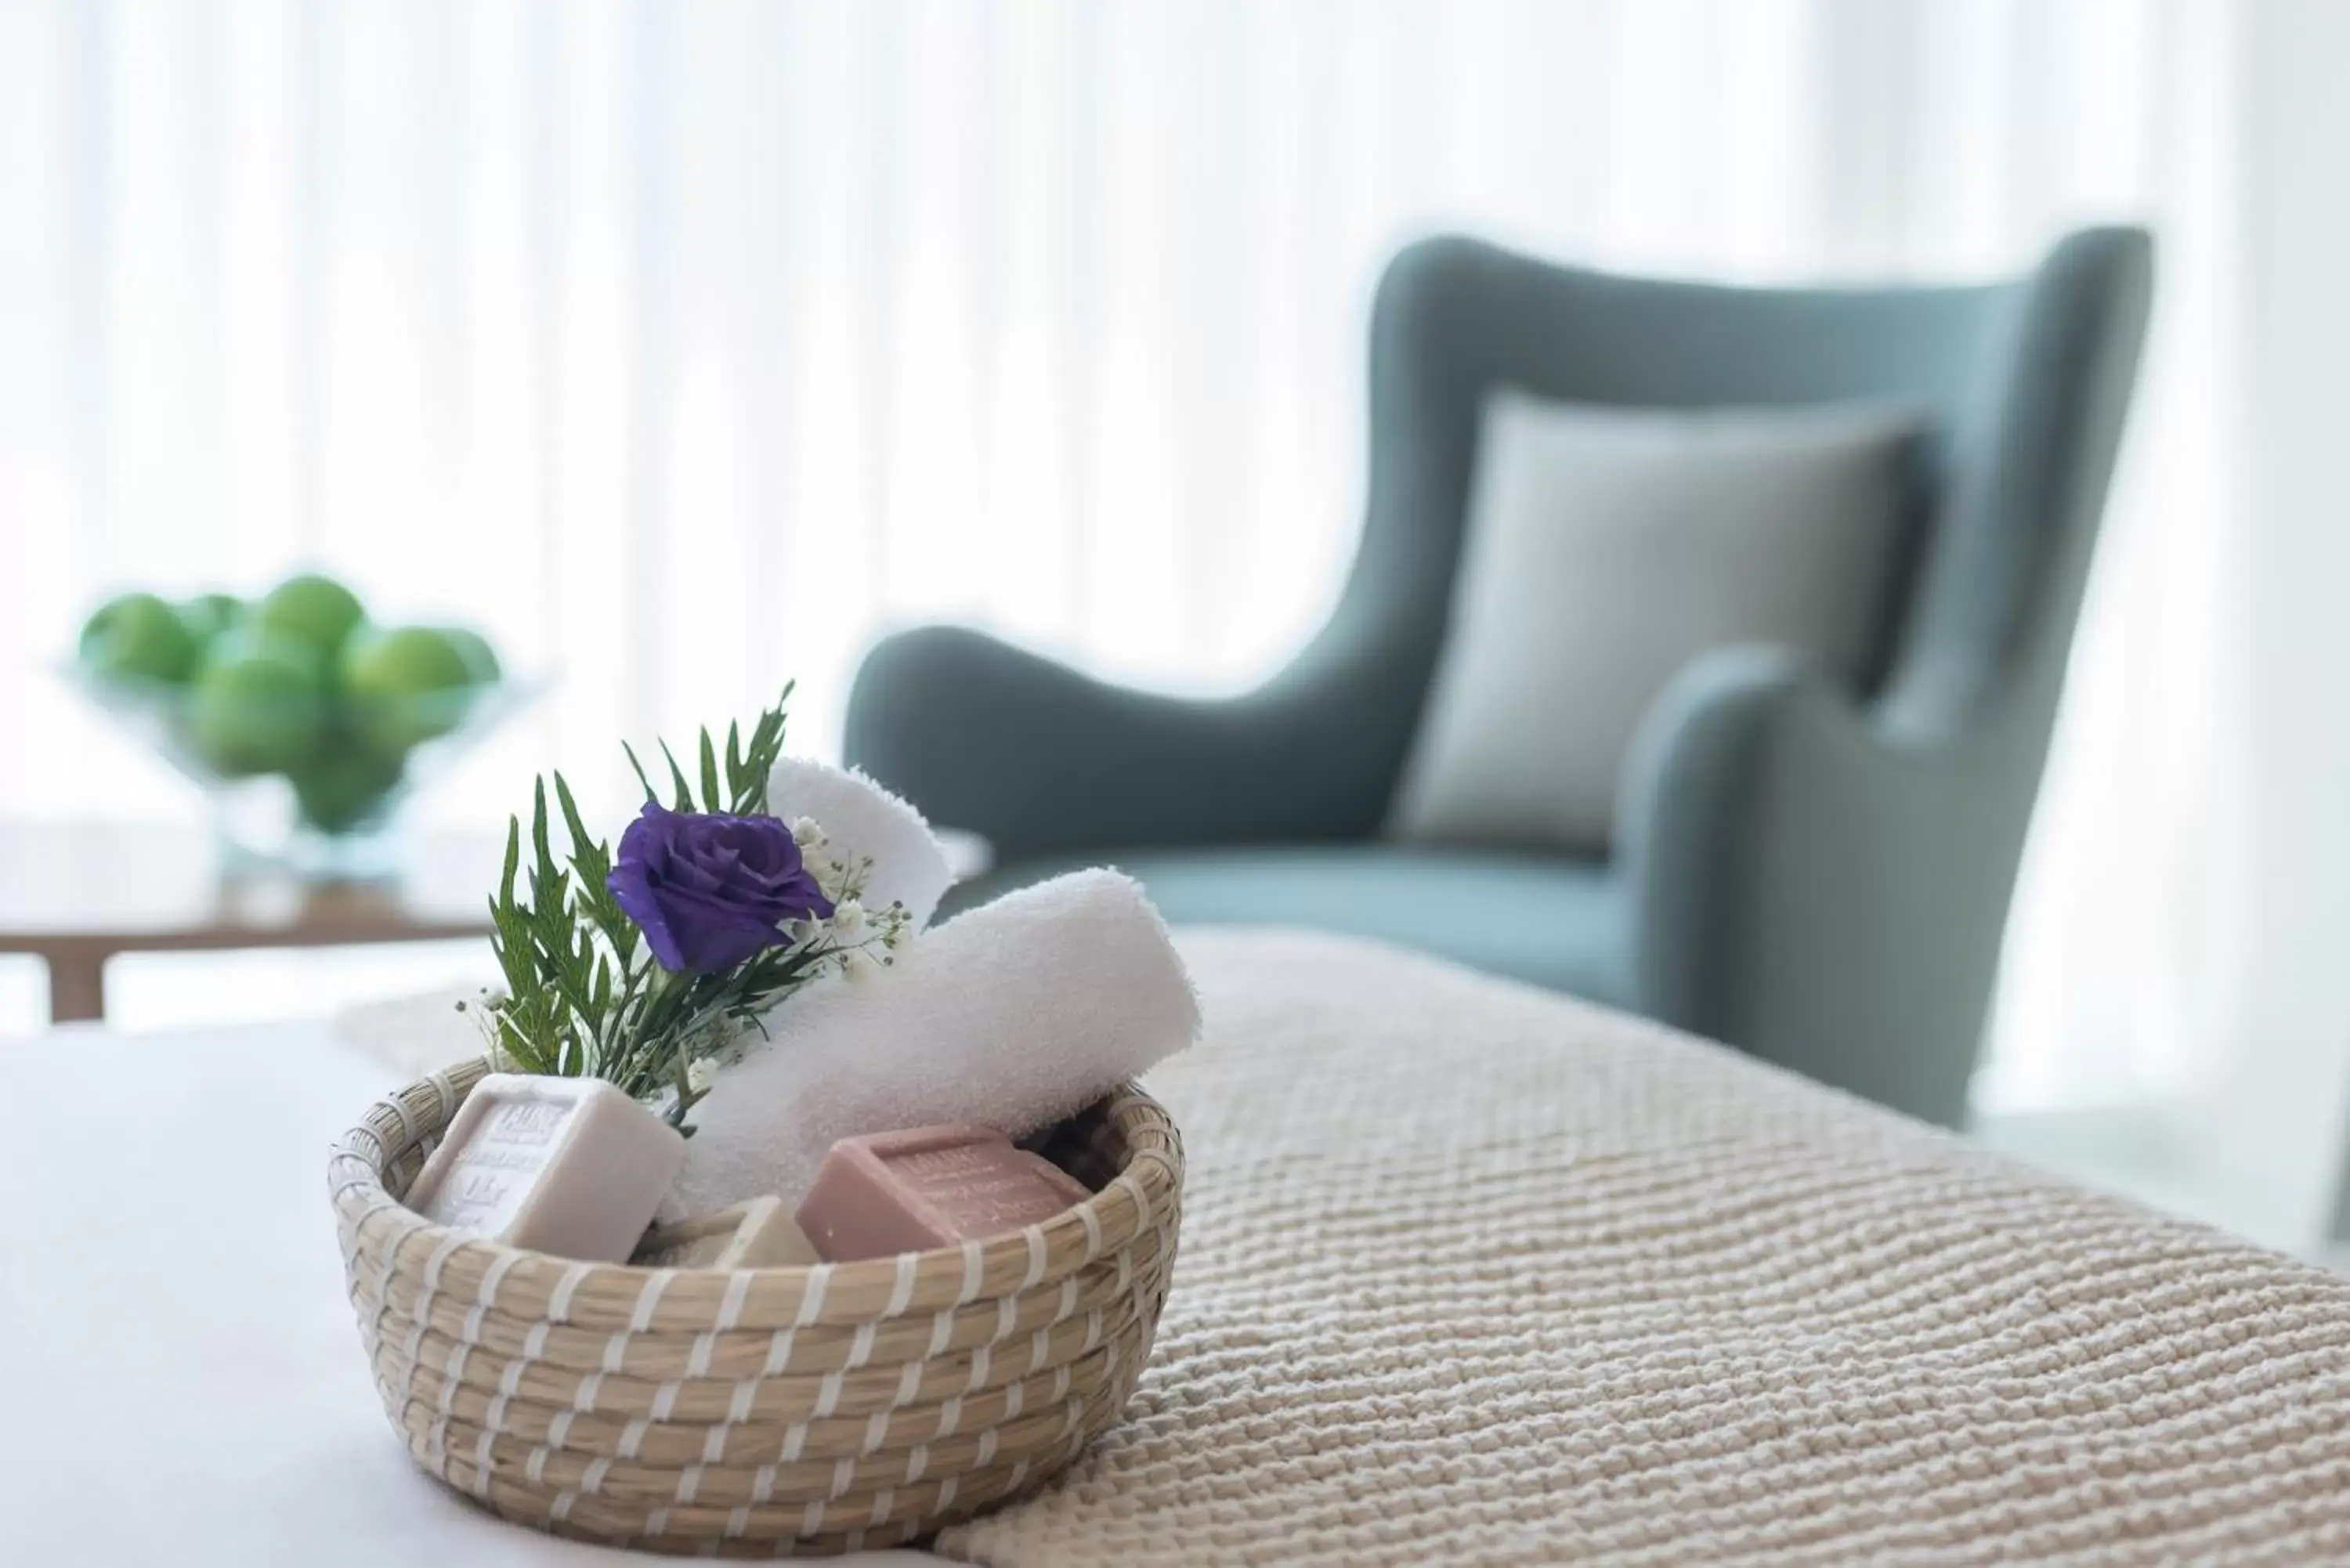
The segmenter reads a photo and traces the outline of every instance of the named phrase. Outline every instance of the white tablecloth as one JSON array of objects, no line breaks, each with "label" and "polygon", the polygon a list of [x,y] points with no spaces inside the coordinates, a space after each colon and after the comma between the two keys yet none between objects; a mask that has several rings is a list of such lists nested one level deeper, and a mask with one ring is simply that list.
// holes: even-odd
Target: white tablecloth
[{"label": "white tablecloth", "polygon": [[[7,1568],[108,1568],[119,1563],[231,1568],[479,1568],[616,1561],[622,1553],[555,1540],[493,1520],[415,1469],[379,1407],[346,1299],[324,1179],[326,1148],[399,1075],[315,1023],[130,1037],[85,1027],[0,1045],[12,1089],[0,1102],[0,1564]],[[881,1552],[842,1563],[935,1564],[927,1553]]]}]

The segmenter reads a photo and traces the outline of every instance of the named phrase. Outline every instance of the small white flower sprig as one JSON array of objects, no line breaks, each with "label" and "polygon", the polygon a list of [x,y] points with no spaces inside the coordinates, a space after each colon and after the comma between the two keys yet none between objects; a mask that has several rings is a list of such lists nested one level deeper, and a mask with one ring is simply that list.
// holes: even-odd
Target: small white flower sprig
[{"label": "small white flower sprig", "polygon": [[768,780],[782,749],[788,689],[744,735],[730,724],[723,753],[706,729],[699,735],[699,794],[664,742],[672,791],[664,805],[632,750],[625,748],[648,799],[621,838],[618,855],[587,831],[567,781],[553,774],[555,799],[570,843],[562,861],[551,846],[546,780],[536,784],[525,862],[523,822],[512,819],[499,891],[492,898],[493,945],[506,981],[504,995],[485,1000],[480,1014],[493,1057],[508,1071],[602,1078],[659,1110],[689,1135],[688,1115],[775,1004],[827,972],[854,976],[888,964],[912,930],[903,907],[866,908],[870,860],[834,847],[813,820],[786,824],[767,812]]},{"label": "small white flower sprig", "polygon": [[911,917],[900,903],[893,902],[878,912],[867,909],[863,898],[873,871],[871,857],[855,855],[833,844],[815,818],[801,815],[791,824],[792,836],[834,909],[827,919],[802,922],[801,933],[814,939],[828,928],[835,965],[844,976],[856,980],[885,966],[913,935]]}]

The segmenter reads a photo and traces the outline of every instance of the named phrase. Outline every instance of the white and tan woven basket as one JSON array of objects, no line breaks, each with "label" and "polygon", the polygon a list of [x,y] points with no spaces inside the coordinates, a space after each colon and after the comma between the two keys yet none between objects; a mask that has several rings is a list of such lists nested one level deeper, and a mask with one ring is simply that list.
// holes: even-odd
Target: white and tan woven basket
[{"label": "white and tan woven basket", "polygon": [[1183,1165],[1176,1130],[1156,1102],[1128,1085],[1056,1130],[1045,1150],[1097,1190],[1090,1199],[1038,1226],[957,1248],[839,1265],[735,1271],[652,1269],[575,1262],[467,1237],[425,1220],[399,1201],[484,1065],[475,1062],[430,1076],[382,1102],[337,1146],[328,1168],[351,1298],[388,1416],[425,1469],[506,1518],[570,1535],[680,1552],[759,1555],[819,1554],[910,1542],[1045,1481],[1118,1417],[1148,1356],[1175,1255]]}]

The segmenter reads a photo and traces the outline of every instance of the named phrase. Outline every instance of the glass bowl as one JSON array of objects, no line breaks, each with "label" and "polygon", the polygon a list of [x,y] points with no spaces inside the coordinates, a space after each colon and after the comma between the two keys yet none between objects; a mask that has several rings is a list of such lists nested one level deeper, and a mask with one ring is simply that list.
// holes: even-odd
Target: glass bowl
[{"label": "glass bowl", "polygon": [[544,693],[550,682],[541,678],[511,678],[396,698],[331,692],[313,701],[206,701],[185,684],[98,673],[70,663],[60,671],[67,681],[205,793],[228,866],[284,867],[321,879],[369,878],[396,873],[401,857],[400,811],[419,789],[488,733]]}]

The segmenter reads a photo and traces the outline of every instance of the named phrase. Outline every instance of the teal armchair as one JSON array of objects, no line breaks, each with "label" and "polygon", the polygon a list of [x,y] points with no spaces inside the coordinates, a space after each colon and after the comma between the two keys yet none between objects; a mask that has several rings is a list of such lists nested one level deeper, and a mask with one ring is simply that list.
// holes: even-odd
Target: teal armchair
[{"label": "teal armchair", "polygon": [[[1416,243],[1389,265],[1371,311],[1368,509],[1357,557],[1332,619],[1294,663],[1259,690],[1232,700],[1193,701],[1125,690],[970,630],[933,626],[888,638],[866,659],[850,697],[848,756],[941,821],[987,835],[1003,867],[986,890],[1077,864],[1111,861],[1140,876],[1171,921],[1304,924],[1381,937],[1656,1017],[1933,1121],[1961,1117],[2009,904],[2150,302],[2151,241],[2118,227],[2070,235],[2028,276],[1986,286],[1769,290],[1636,279],[1550,265],[1461,237]],[[1505,383],[1551,400],[1670,409],[1903,399],[1928,410],[1922,544],[1886,673],[1866,692],[1838,689],[1771,648],[1724,648],[1689,665],[1648,714],[1629,761],[1610,852],[1596,860],[1387,843],[1380,836],[1444,639],[1484,392]]]}]

